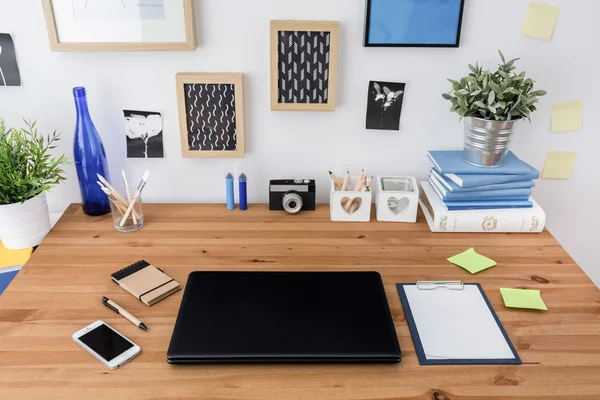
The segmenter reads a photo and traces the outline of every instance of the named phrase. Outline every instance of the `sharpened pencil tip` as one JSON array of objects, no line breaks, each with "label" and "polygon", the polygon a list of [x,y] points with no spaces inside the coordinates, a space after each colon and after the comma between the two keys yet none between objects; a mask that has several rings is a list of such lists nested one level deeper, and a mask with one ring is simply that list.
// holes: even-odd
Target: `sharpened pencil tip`
[{"label": "sharpened pencil tip", "polygon": [[142,322],[143,323],[140,323],[139,327],[144,330],[147,331],[148,331],[148,329],[146,325]]}]

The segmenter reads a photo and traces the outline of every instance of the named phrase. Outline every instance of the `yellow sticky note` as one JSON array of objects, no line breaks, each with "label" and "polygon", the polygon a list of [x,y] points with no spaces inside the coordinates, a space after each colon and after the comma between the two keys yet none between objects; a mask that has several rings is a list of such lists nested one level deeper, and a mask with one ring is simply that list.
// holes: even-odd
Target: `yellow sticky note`
[{"label": "yellow sticky note", "polygon": [[559,7],[537,2],[531,2],[521,29],[521,35],[531,37],[543,40],[550,40],[552,36],[558,17],[560,11]]},{"label": "yellow sticky note", "polygon": [[474,274],[494,266],[497,265],[495,261],[477,253],[472,247],[464,252],[454,256],[447,259],[450,262],[463,268],[472,274]]},{"label": "yellow sticky note", "polygon": [[549,151],[547,155],[546,160],[542,174],[542,179],[570,179],[574,168],[576,153],[569,151]]},{"label": "yellow sticky note", "polygon": [[28,260],[32,253],[32,248],[21,250],[9,250],[4,247],[0,241],[0,268],[1,268],[25,264],[27,260]]},{"label": "yellow sticky note", "polygon": [[500,288],[501,294],[506,307],[517,308],[521,308],[541,310],[548,310],[548,309],[540,295],[540,290],[517,289],[507,288]]},{"label": "yellow sticky note", "polygon": [[577,101],[572,101],[553,104],[552,109],[552,124],[551,128],[552,132],[560,132],[583,129],[583,101],[579,100]]}]

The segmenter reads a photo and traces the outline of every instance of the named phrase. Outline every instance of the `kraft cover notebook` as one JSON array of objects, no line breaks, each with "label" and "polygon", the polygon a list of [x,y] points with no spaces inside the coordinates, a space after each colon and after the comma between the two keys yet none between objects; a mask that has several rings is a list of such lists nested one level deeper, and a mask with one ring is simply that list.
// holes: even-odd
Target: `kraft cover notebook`
[{"label": "kraft cover notebook", "polygon": [[180,290],[180,284],[168,276],[160,269],[143,260],[141,260],[123,269],[112,274],[112,280],[125,290],[137,298],[145,304],[150,306]]}]

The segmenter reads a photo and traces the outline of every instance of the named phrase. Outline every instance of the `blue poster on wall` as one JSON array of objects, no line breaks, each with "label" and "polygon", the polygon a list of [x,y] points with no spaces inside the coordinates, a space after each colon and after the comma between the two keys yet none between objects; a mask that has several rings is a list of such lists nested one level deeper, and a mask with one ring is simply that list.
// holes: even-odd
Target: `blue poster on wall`
[{"label": "blue poster on wall", "polygon": [[461,24],[464,5],[464,0],[367,0],[365,32],[365,46],[370,47],[458,47],[460,38]]}]

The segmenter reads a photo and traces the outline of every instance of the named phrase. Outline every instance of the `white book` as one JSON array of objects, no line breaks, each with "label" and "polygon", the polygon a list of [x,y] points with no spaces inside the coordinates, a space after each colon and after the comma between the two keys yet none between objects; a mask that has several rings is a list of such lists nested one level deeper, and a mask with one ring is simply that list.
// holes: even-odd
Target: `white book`
[{"label": "white book", "polygon": [[494,209],[488,210],[471,210],[449,211],[437,195],[429,182],[421,182],[422,190],[419,202],[432,232],[477,232],[494,233],[505,232],[538,233],[543,231],[546,220],[545,212],[533,198],[529,198],[533,204],[533,208]]}]

